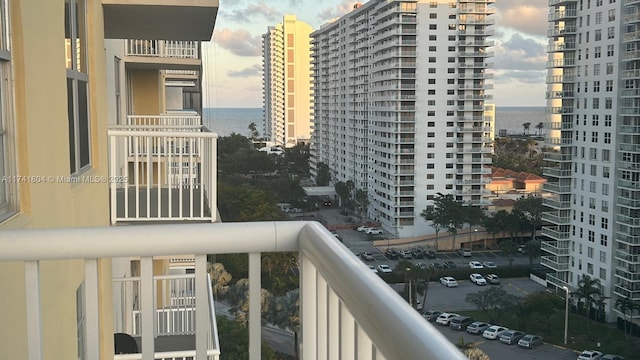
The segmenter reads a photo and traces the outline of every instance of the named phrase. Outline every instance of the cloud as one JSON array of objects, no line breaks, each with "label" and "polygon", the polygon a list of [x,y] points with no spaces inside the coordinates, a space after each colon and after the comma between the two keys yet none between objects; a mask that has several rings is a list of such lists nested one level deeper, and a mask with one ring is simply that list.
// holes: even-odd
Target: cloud
[{"label": "cloud", "polygon": [[497,71],[494,77],[494,82],[503,84],[508,83],[519,82],[529,84],[533,84],[545,86],[545,80],[546,72],[541,70],[537,71],[513,70],[515,71]]},{"label": "cloud", "polygon": [[225,27],[224,29],[214,31],[213,42],[228,50],[234,54],[240,56],[261,56],[261,42],[262,40],[260,35],[252,36],[247,30],[240,30],[234,31]]},{"label": "cloud", "polygon": [[259,75],[262,73],[262,66],[259,64],[255,64],[251,66],[243,69],[237,70],[229,70],[228,72],[228,76],[233,77],[251,77]]},{"label": "cloud", "polygon": [[323,22],[324,22],[333,18],[341,16],[353,10],[355,3],[361,3],[361,1],[343,0],[342,3],[335,6],[326,8],[318,13],[318,18]]},{"label": "cloud", "polygon": [[496,69],[505,70],[544,70],[546,67],[547,56],[545,46],[534,39],[529,38],[525,38],[521,35],[517,33],[511,36],[511,38],[503,42],[496,42],[496,46],[494,49],[496,55],[494,59]]},{"label": "cloud", "polygon": [[548,10],[548,0],[509,0],[507,1],[496,1],[495,5],[496,9],[496,20],[497,26],[509,27],[518,31],[537,36],[545,37],[548,24],[547,20]]},{"label": "cloud", "polygon": [[281,20],[283,16],[282,12],[274,8],[267,5],[263,2],[253,3],[244,8],[223,12],[224,17],[237,22],[244,23],[250,23],[254,22],[255,18],[262,17],[270,22]]}]

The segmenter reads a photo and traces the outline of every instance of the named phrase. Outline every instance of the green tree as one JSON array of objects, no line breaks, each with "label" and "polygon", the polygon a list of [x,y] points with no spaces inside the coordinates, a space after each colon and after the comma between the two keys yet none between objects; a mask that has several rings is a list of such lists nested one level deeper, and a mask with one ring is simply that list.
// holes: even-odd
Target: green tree
[{"label": "green tree", "polygon": [[268,221],[283,220],[287,218],[282,212],[270,194],[265,191],[257,189],[247,184],[242,184],[238,186],[229,185],[223,182],[218,182],[218,208],[221,219],[226,222],[237,222]]},{"label": "green tree", "polygon": [[219,263],[208,263],[208,272],[211,277],[211,284],[214,297],[217,299],[218,296],[225,296],[229,288],[228,284],[232,278],[231,274],[226,271],[223,264]]},{"label": "green tree", "polygon": [[488,233],[492,234],[493,240],[495,244],[496,241],[496,235],[501,232],[506,228],[506,224],[508,216],[508,212],[504,210],[500,210],[492,216],[485,217],[483,224],[484,227]]},{"label": "green tree", "polygon": [[479,225],[483,224],[486,217],[483,211],[480,207],[476,206],[462,206],[463,218],[464,222],[468,223],[469,229],[469,235],[471,238],[472,230],[472,226]]},{"label": "green tree", "polygon": [[502,251],[502,255],[508,258],[509,264],[509,266],[512,266],[514,258],[513,256],[517,250],[517,245],[511,240],[502,240],[498,245],[499,249]]},{"label": "green tree", "polygon": [[288,173],[294,175],[298,177],[305,178],[309,177],[309,156],[310,158],[309,145],[307,144],[298,144],[290,148],[285,149],[284,154],[284,160],[286,164],[286,169]]},{"label": "green tree", "polygon": [[616,308],[623,313],[624,327],[625,338],[628,340],[629,338],[630,328],[627,332],[628,325],[627,316],[628,313],[629,323],[634,311],[640,312],[640,304],[638,304],[629,298],[618,298],[615,303],[615,308]]},{"label": "green tree", "polygon": [[248,128],[250,131],[250,133],[251,139],[255,140],[256,139],[259,137],[259,133],[255,122],[251,122],[248,126]]},{"label": "green tree", "polygon": [[298,335],[300,331],[300,320],[299,309],[300,305],[299,300],[299,288],[286,293],[285,295],[274,299],[274,303],[267,315],[267,321],[283,329],[292,331],[294,334],[294,349],[295,359],[299,359],[298,348]]},{"label": "green tree", "polygon": [[[590,313],[594,303],[599,297],[603,297],[600,280],[596,278],[592,278],[587,274],[582,274],[578,281],[578,286],[572,294],[576,299],[578,311],[584,311],[584,315],[591,320]],[[590,320],[586,323],[589,324]]]},{"label": "green tree", "polygon": [[539,122],[536,126],[537,132],[539,137],[542,133],[542,129],[544,128],[544,124],[543,122]]},{"label": "green tree", "polygon": [[352,193],[354,189],[354,185],[353,181],[349,180],[350,181],[344,182],[340,181],[335,184],[334,188],[339,198],[339,206],[349,208],[352,201]]},{"label": "green tree", "polygon": [[318,172],[316,178],[316,184],[319,186],[326,186],[330,183],[331,179],[331,177],[328,165],[322,162],[321,162],[317,164]]},{"label": "green tree", "polygon": [[369,204],[368,195],[367,191],[362,189],[357,189],[355,195],[356,210],[361,216],[366,213]]},{"label": "green tree", "polygon": [[507,312],[515,308],[519,303],[521,299],[519,297],[509,293],[501,286],[497,287],[492,286],[484,290],[474,293],[466,294],[465,301],[474,305],[488,316],[491,322],[495,323],[499,323],[502,316]]},{"label": "green tree", "polygon": [[533,196],[529,196],[518,199],[514,205],[513,212],[519,216],[525,224],[529,226],[531,233],[531,240],[535,239],[536,231],[541,227],[542,221],[542,214],[546,210],[541,197]]},{"label": "green tree", "polygon": [[528,135],[529,133],[529,131],[531,123],[530,122],[526,122],[522,124],[524,132],[524,135]]},{"label": "green tree", "polygon": [[[241,325],[222,316],[218,316],[216,319],[217,327],[220,338],[220,352],[224,354],[225,360],[244,360],[249,359],[249,339],[248,328]],[[276,360],[277,358],[274,351],[269,345],[269,344],[263,341],[261,348],[261,359]]]},{"label": "green tree", "polygon": [[490,357],[485,353],[481,350],[475,347],[470,347],[464,350],[464,355],[470,360],[490,360]]},{"label": "green tree", "polygon": [[438,232],[443,229],[446,229],[454,235],[454,248],[455,246],[455,238],[458,230],[461,229],[466,220],[464,215],[465,213],[461,202],[457,201],[450,193],[445,195],[438,193],[433,199],[433,205],[429,206],[422,211],[421,215],[425,220],[430,221],[432,226],[436,232],[436,249],[439,249],[438,242]]},{"label": "green tree", "polygon": [[547,335],[551,335],[551,320],[555,317],[558,312],[564,308],[563,300],[554,294],[544,291],[539,291],[527,295],[524,299],[521,305],[522,311],[529,319],[535,319],[535,321],[542,321],[546,326],[546,331]]}]

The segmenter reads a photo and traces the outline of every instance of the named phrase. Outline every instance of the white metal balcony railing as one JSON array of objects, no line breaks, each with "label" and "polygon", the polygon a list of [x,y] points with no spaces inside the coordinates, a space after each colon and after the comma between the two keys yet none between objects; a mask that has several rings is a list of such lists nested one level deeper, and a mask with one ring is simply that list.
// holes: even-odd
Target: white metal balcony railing
[{"label": "white metal balcony railing", "polygon": [[216,155],[216,143],[217,135],[199,124],[199,116],[146,116],[128,117],[127,121],[132,125],[118,125],[110,127],[108,131],[109,143],[111,214],[112,223],[127,221],[187,220],[215,221]]},{"label": "white metal balcony railing", "polygon": [[126,56],[141,56],[165,58],[194,59],[199,59],[199,41],[180,41],[158,40],[150,40],[128,39],[126,42]]},{"label": "white metal balcony railing", "polygon": [[[451,360],[466,358],[437,330],[351,252],[317,222],[280,222],[193,224],[33,230],[6,230],[0,238],[0,261],[23,261],[25,265],[25,287],[27,302],[27,331],[29,360],[41,359],[42,350],[41,303],[48,300],[39,296],[39,262],[46,260],[84,259],[85,273],[86,342],[87,358],[98,359],[100,331],[108,332],[116,329],[100,329],[99,313],[98,259],[140,257],[141,340],[141,354],[118,358],[150,360],[155,358],[154,321],[158,317],[144,314],[153,313],[155,297],[152,258],[188,253],[195,253],[195,359],[206,359],[207,343],[214,343],[213,350],[218,349],[215,327],[204,321],[196,321],[213,308],[206,271],[206,254],[225,253],[249,253],[249,351],[251,359],[260,359],[261,333],[260,273],[262,252],[298,252],[300,261],[301,359],[417,359],[421,358]],[[214,331],[212,340],[207,338],[210,331]]]}]

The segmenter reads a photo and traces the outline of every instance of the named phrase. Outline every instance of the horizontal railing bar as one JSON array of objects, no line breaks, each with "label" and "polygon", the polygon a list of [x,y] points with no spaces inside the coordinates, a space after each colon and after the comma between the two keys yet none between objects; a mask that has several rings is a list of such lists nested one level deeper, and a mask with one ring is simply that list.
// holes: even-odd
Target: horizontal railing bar
[{"label": "horizontal railing bar", "polygon": [[[192,132],[186,131],[182,132],[176,131],[149,131],[135,130],[131,131],[121,130],[108,130],[108,136],[124,136],[126,137],[131,136],[142,137],[140,136],[159,137],[178,137],[209,138],[218,138],[217,133],[207,132],[209,131],[197,132]],[[167,128],[164,126],[159,126],[159,128]]]},{"label": "horizontal railing bar", "polygon": [[195,254],[215,254],[265,252],[281,252],[298,251],[297,239],[301,229],[312,222],[300,221],[273,222],[225,223],[190,224],[160,224],[152,226],[133,226],[86,228],[3,230],[0,234],[0,261],[58,260],[65,259],[98,258],[172,255],[184,253],[186,249]]}]

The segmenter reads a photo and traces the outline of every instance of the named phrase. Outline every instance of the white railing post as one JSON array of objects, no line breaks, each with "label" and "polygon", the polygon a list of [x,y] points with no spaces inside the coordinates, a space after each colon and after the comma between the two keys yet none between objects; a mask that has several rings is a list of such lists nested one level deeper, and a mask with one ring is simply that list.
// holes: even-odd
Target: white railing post
[{"label": "white railing post", "polygon": [[340,327],[341,323],[340,310],[340,302],[338,297],[334,291],[329,287],[328,312],[328,334],[327,338],[328,346],[328,359],[341,359],[340,352]]},{"label": "white railing post", "polygon": [[338,358],[345,360],[356,360],[356,324],[355,320],[344,304],[340,303],[340,324],[341,330],[339,334],[335,334],[340,342],[340,355]]},{"label": "white railing post", "polygon": [[156,312],[154,302],[154,290],[153,267],[153,258],[148,256],[140,258],[141,306],[141,312],[142,316],[141,323],[141,344],[142,360],[154,360],[155,345],[154,343],[155,337],[155,332],[154,328]]},{"label": "white railing post", "polygon": [[317,332],[317,321],[316,317],[317,301],[317,272],[312,262],[300,251],[300,312],[301,334],[300,336],[301,358],[307,360],[317,358],[317,350],[316,346]]},{"label": "white railing post", "polygon": [[210,321],[208,309],[209,302],[207,287],[211,286],[208,280],[209,278],[207,274],[207,262],[206,255],[196,255],[195,264],[195,310],[195,321],[196,331],[195,335],[196,339],[196,359],[205,359],[206,357],[208,339],[207,338],[210,329],[209,322]]},{"label": "white railing post", "polygon": [[29,360],[42,360],[42,340],[41,317],[40,291],[39,284],[39,261],[28,261],[24,263],[25,273],[25,285],[26,307],[27,333],[27,354]]},{"label": "white railing post", "polygon": [[261,357],[261,326],[262,328],[261,319],[261,253],[249,253],[249,267],[248,271],[249,279],[249,332],[249,358],[253,360],[259,360]]},{"label": "white railing post", "polygon": [[84,291],[85,313],[85,346],[87,359],[100,359],[100,329],[99,312],[100,314],[99,299],[98,272],[98,263],[97,259],[85,259],[85,287]]},{"label": "white railing post", "polygon": [[328,359],[327,347],[329,334],[328,333],[327,319],[328,313],[328,286],[324,278],[323,279],[318,272],[317,287],[317,336],[315,341],[317,344],[317,359]]}]

